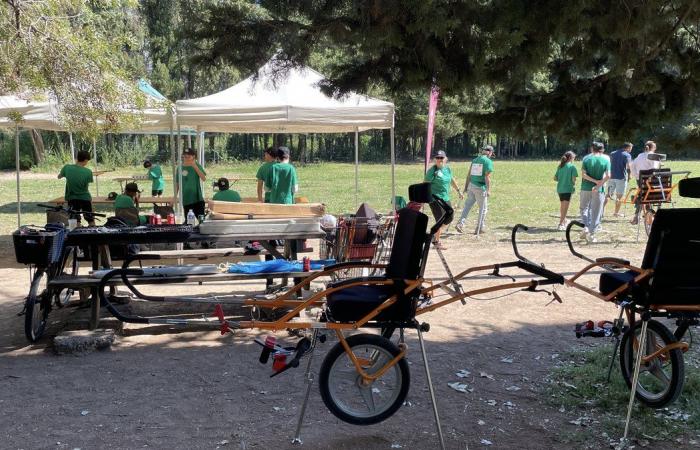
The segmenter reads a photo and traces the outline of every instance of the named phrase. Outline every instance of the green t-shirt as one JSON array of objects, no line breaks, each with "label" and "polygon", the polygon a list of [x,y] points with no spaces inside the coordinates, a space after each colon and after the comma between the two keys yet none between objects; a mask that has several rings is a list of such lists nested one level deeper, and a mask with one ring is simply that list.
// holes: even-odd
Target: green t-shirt
[{"label": "green t-shirt", "polygon": [[234,202],[240,202],[241,198],[238,192],[234,190],[226,189],[228,190],[220,191],[216,192],[213,196],[213,200],[219,201]]},{"label": "green t-shirt", "polygon": [[148,169],[147,175],[152,181],[152,191],[164,190],[165,185],[161,167],[158,165],[153,165]]},{"label": "green t-shirt", "polygon": [[424,181],[431,183],[432,194],[446,201],[450,201],[450,192],[452,177],[451,170],[447,165],[440,169],[434,164],[426,173]]},{"label": "green t-shirt", "polygon": [[[121,194],[116,197],[114,201],[114,205],[115,211],[122,208],[133,208],[138,214],[138,209],[132,197],[125,194]],[[139,224],[144,224],[147,222],[147,218],[142,215],[138,215]]]},{"label": "green t-shirt", "polygon": [[[201,183],[196,171],[192,167],[180,166],[177,171],[182,170],[182,184],[183,192],[182,190],[183,205],[190,205],[204,200],[202,190]],[[206,173],[201,165],[197,162],[195,162],[200,171],[206,176]],[[179,171],[176,176],[179,178]]]},{"label": "green t-shirt", "polygon": [[557,180],[557,193],[561,194],[566,193],[575,193],[575,188],[573,178],[579,176],[578,172],[576,168],[573,164],[569,162],[562,167],[558,167],[556,171],[555,176]]},{"label": "green t-shirt", "polygon": [[265,180],[265,184],[270,186],[271,190],[270,192],[269,203],[278,204],[294,204],[294,188],[298,185],[296,172],[294,167],[289,162],[281,162],[273,165]]},{"label": "green t-shirt", "polygon": [[270,192],[271,186],[267,185],[266,181],[272,168],[277,161],[265,161],[259,168],[256,174],[256,178],[263,181],[265,190],[264,195],[264,202],[269,204]]},{"label": "green t-shirt", "polygon": [[486,188],[486,174],[492,173],[494,170],[493,162],[486,155],[481,155],[472,160],[470,171],[470,183],[480,187],[485,190]]},{"label": "green t-shirt", "polygon": [[86,167],[81,166],[77,164],[67,164],[60,170],[59,177],[66,178],[66,185],[64,197],[66,201],[73,200],[80,200],[91,201],[92,197],[89,191],[89,183],[93,182],[93,174],[91,170]]},{"label": "green t-shirt", "polygon": [[[590,177],[597,180],[602,180],[606,173],[610,171],[610,160],[600,155],[592,155],[583,159],[582,170]],[[581,191],[592,191],[595,186],[593,182],[583,179],[581,185]],[[604,192],[604,186],[600,188],[600,192]]]}]

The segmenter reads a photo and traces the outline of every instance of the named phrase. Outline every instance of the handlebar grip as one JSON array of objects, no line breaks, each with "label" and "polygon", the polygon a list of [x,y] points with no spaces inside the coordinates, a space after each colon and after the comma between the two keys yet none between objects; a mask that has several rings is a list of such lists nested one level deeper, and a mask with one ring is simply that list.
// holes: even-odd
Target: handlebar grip
[{"label": "handlebar grip", "polygon": [[522,224],[516,224],[513,228],[511,234],[511,242],[515,256],[520,260],[530,262],[530,261],[523,257],[518,251],[516,239],[516,235],[519,230],[528,231],[530,228]]},{"label": "handlebar grip", "polygon": [[586,261],[590,262],[594,262],[593,260],[580,253],[575,250],[571,238],[571,230],[573,226],[577,226],[581,228],[585,228],[585,226],[582,222],[578,221],[571,221],[568,225],[566,229],[565,236],[566,236],[567,244],[571,253],[575,256]]}]

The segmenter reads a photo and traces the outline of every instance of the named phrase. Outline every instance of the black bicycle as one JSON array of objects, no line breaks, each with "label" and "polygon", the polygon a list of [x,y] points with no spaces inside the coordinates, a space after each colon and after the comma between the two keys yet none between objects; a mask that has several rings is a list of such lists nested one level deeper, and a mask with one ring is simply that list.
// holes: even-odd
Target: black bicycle
[{"label": "black bicycle", "polygon": [[67,230],[63,220],[76,219],[81,215],[89,214],[95,217],[107,217],[103,214],[75,210],[61,206],[39,204],[38,206],[46,209],[49,223],[42,227],[31,225],[22,226],[13,234],[13,238],[17,262],[29,265],[31,282],[29,293],[25,300],[23,311],[19,313],[25,317],[25,335],[30,342],[36,342],[44,333],[48,316],[53,306],[63,308],[71,299],[75,290],[68,288],[51,288],[48,282],[61,275],[78,276],[81,248],[66,245]]}]

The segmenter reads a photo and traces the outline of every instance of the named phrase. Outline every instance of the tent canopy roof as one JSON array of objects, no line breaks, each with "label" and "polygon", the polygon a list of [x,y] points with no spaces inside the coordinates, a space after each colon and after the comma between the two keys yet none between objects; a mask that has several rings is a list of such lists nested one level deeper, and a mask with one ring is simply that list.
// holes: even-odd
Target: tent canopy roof
[{"label": "tent canopy roof", "polygon": [[347,132],[377,128],[392,128],[394,118],[394,107],[392,103],[353,93],[338,99],[327,96],[318,87],[325,77],[312,69],[305,67],[291,69],[282,77],[276,75],[276,59],[272,58],[254,75],[223,91],[208,96],[176,102],[177,120],[179,124],[200,127],[202,131],[229,132]]}]

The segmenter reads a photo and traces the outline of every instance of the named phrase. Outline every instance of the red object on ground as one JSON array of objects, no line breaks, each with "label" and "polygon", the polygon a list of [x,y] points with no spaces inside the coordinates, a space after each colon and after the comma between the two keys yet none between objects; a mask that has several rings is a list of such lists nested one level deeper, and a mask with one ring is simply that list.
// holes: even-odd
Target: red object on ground
[{"label": "red object on ground", "polygon": [[285,367],[286,363],[286,355],[281,353],[278,353],[274,355],[273,360],[273,371],[277,372],[281,370]]}]

